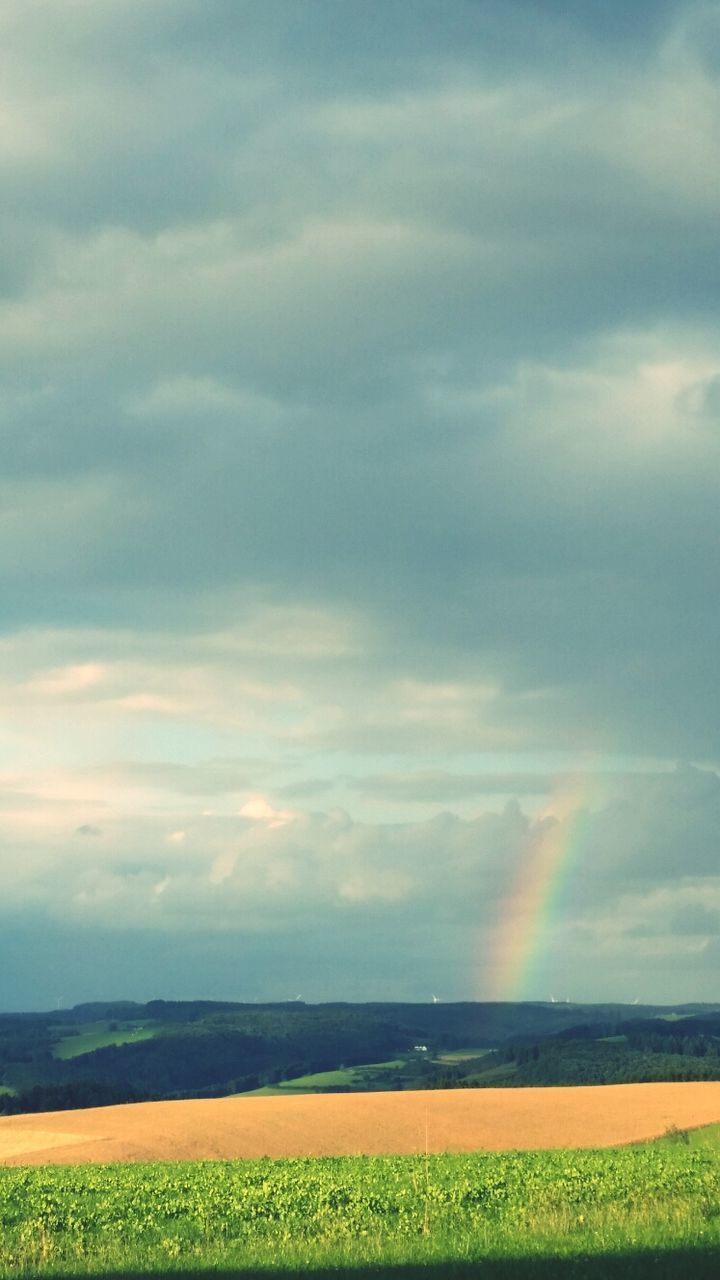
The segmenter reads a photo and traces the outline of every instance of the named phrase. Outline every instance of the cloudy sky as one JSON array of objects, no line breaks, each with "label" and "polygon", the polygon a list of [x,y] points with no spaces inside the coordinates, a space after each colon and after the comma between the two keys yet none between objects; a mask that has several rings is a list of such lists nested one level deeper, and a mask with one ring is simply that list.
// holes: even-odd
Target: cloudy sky
[{"label": "cloudy sky", "polygon": [[720,880],[718,464],[720,460],[720,10],[705,0],[97,0],[4,0],[0,14],[0,1008],[45,1008],[98,997],[280,999],[718,999]]}]

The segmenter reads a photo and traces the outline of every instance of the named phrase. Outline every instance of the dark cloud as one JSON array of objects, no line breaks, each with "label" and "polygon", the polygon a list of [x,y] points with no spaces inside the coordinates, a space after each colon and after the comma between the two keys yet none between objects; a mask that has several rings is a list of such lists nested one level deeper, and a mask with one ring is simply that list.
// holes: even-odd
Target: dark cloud
[{"label": "dark cloud", "polygon": [[[169,835],[188,830],[205,802],[236,816],[269,781],[286,800],[325,792],[355,806],[353,856],[380,876],[380,862],[430,865],[437,849],[463,869],[479,829],[463,826],[473,795],[543,792],[557,771],[551,752],[598,765],[619,791],[592,825],[593,853],[574,904],[650,892],[650,886],[714,875],[715,772],[666,774],[674,758],[717,763],[720,708],[714,672],[720,633],[717,544],[718,388],[718,23],[714,6],[683,0],[626,4],[373,0],[361,4],[109,1],[101,6],[10,0],[0,17],[7,123],[0,150],[4,208],[0,217],[0,581],[8,794],[39,815],[73,811],[70,829],[116,831],[174,813]],[[363,827],[363,807],[423,803],[461,808],[421,836]],[[117,892],[132,918],[133,893],[155,893],[139,847],[140,871],[127,892],[122,873],[93,866],[78,891],[95,903]],[[186,911],[173,886],[157,890],[156,915]],[[324,863],[311,876],[318,904],[335,881]],[[671,939],[694,904],[678,900],[667,930]],[[489,878],[488,901],[501,885],[499,862]]]},{"label": "dark cloud", "polygon": [[[429,983],[431,966],[440,956],[447,989],[461,992],[470,955],[474,963],[473,991],[486,997],[499,988],[496,931],[499,921],[516,930],[520,911],[529,944],[539,945],[548,965],[566,944],[577,959],[573,979],[587,990],[593,986],[586,939],[627,957],[629,983],[644,985],[649,999],[663,999],[642,948],[670,942],[682,956],[716,936],[720,907],[716,850],[720,781],[715,773],[682,767],[669,775],[614,779],[610,798],[590,778],[573,780],[569,790],[558,789],[537,818],[526,815],[515,800],[498,813],[484,812],[466,820],[446,811],[416,822],[358,822],[340,808],[327,813],[281,810],[259,800],[248,801],[237,812],[192,814],[174,810],[114,820],[105,832],[109,853],[93,841],[70,861],[59,847],[50,856],[39,837],[32,840],[20,823],[16,837],[17,866],[6,876],[4,913],[9,922],[33,910],[80,933],[154,930],[167,939],[220,933],[242,940],[255,952],[262,937],[276,937],[280,951],[291,951],[293,934],[314,930],[339,949],[333,981],[346,972],[374,933],[393,937],[396,948],[415,954],[415,939],[422,935],[428,956],[416,981]],[[541,939],[535,936],[553,890],[552,926]],[[530,902],[524,889],[541,875],[540,896]],[[552,884],[547,878],[547,849],[556,853]],[[308,977],[317,983],[317,972],[303,948]]]}]

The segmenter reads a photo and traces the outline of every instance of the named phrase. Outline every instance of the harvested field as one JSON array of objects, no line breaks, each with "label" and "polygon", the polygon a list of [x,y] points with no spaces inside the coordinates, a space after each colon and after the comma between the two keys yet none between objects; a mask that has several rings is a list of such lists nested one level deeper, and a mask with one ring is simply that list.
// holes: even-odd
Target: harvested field
[{"label": "harvested field", "polygon": [[77,1111],[0,1118],[0,1163],[7,1165],[98,1162],[421,1153],[427,1148],[432,1153],[469,1151],[611,1146],[659,1136],[670,1127],[691,1128],[720,1120],[720,1081],[560,1088],[461,1090],[211,1099],[133,1104]]}]

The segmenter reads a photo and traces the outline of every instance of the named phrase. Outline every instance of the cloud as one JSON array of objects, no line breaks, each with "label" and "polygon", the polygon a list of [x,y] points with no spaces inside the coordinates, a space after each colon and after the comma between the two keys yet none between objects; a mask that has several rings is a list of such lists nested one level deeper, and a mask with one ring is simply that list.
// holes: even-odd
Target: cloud
[{"label": "cloud", "polygon": [[[194,900],[210,934],[232,907],[277,932],[316,916],[331,924],[366,908],[376,943],[389,918],[442,952],[450,986],[454,961],[437,939],[430,865],[450,860],[448,919],[466,903],[458,885],[475,858],[495,899],[501,843],[530,822],[550,780],[569,772],[603,773],[608,789],[583,884],[588,903],[634,902],[636,928],[655,927],[648,886],[680,879],[689,806],[694,876],[712,879],[713,776],[718,761],[716,488],[720,321],[717,314],[718,26],[716,6],[693,0],[594,5],[460,0],[452,24],[439,0],[261,4],[7,0],[1,17],[0,410],[1,762],[10,872],[33,844],[14,911],[81,911],[89,931],[112,917],[130,928],[173,932]],[[349,814],[345,821],[295,811],[312,796]],[[568,938],[596,937],[578,899]],[[514,793],[525,798],[525,818],[488,812]],[[130,876],[102,861],[112,848],[141,867]],[[700,776],[668,774],[677,758],[704,764]],[[666,935],[683,939],[681,898]]]},{"label": "cloud", "polygon": [[353,789],[372,795],[379,793],[401,802],[414,801],[422,803],[453,802],[469,797],[497,794],[515,795],[524,794],[543,795],[553,789],[554,779],[552,775],[508,773],[462,774],[452,774],[446,771],[419,770],[411,773],[381,775],[351,778],[348,782]]},{"label": "cloud", "polygon": [[[151,803],[143,814],[107,813],[102,844],[84,840],[85,852],[77,849],[78,828],[67,826],[61,813],[46,812],[44,822],[28,824],[21,814],[5,813],[6,839],[19,855],[7,870],[3,912],[10,917],[29,907],[82,928],[130,929],[153,928],[184,935],[189,932],[290,933],[294,920],[310,918],[338,939],[346,933],[358,947],[365,930],[385,926],[401,940],[417,929],[436,940],[449,929],[456,932],[458,947],[452,984],[458,991],[470,949],[492,964],[492,940],[497,919],[510,916],[519,884],[533,876],[538,832],[549,820],[557,824],[556,844],[568,857],[556,870],[563,882],[552,925],[537,940],[549,957],[569,946],[574,980],[586,990],[593,988],[593,964],[578,953],[578,941],[592,936],[605,954],[610,949],[633,958],[633,982],[653,983],[642,962],[665,940],[668,954],[684,954],[716,935],[720,897],[715,852],[720,783],[715,773],[684,768],[666,776],[626,777],[588,806],[582,789],[559,808],[557,798],[548,800],[544,816],[528,817],[514,801],[500,813],[482,812],[467,820],[447,812],[414,822],[388,824],[355,821],[342,809],[325,813],[281,810],[266,797],[252,796],[236,811],[220,815],[187,810],[157,812]],[[479,971],[473,978],[474,995],[486,994],[493,980]],[[579,809],[585,808],[580,844],[576,832]],[[86,823],[79,830],[88,836],[100,832]],[[531,934],[540,928],[540,918],[527,922]]]}]

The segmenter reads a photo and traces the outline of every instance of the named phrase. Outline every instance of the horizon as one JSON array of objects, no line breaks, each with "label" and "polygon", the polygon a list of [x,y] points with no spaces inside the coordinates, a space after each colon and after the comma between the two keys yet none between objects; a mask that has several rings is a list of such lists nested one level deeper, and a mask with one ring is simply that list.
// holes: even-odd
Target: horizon
[{"label": "horizon", "polygon": [[0,1017],[10,1017],[20,1014],[55,1016],[92,1008],[146,1008],[152,1005],[214,1005],[244,1009],[287,1008],[296,1005],[303,1008],[347,1006],[410,1005],[425,1008],[473,1004],[484,1007],[502,1005],[554,1006],[583,1009],[588,1008],[637,1009],[639,1015],[647,1009],[692,1010],[705,1008],[720,1010],[720,1001],[689,1001],[673,1003],[605,1000],[593,1001],[575,1001],[570,999],[506,1000],[415,1000],[401,1001],[362,999],[352,1001],[340,999],[318,1001],[299,999],[271,999],[259,1001],[249,1001],[203,997],[191,997],[168,999],[161,996],[142,1001],[130,999],[96,1000],[81,1001],[73,1005],[57,1005],[47,1008],[19,1009],[0,1009]]}]

